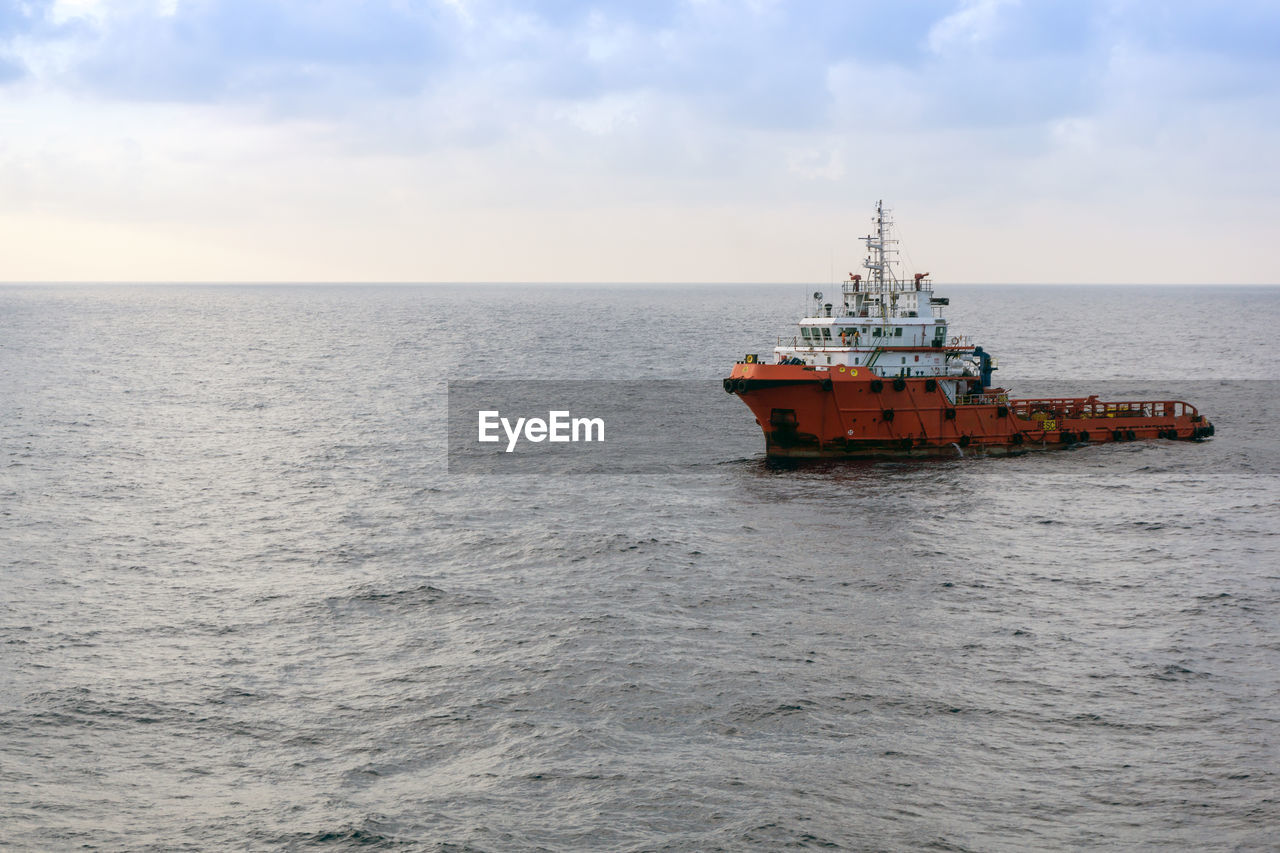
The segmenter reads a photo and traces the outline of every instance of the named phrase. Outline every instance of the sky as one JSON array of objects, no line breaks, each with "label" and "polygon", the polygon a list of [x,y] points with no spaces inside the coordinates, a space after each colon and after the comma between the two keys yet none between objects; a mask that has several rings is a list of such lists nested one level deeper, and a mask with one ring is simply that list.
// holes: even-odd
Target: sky
[{"label": "sky", "polygon": [[825,282],[858,269],[876,200],[894,209],[906,272],[929,271],[937,283],[1280,283],[1280,4],[1272,0],[901,0],[622,0],[605,3],[541,0],[0,0],[0,281],[680,282]]}]

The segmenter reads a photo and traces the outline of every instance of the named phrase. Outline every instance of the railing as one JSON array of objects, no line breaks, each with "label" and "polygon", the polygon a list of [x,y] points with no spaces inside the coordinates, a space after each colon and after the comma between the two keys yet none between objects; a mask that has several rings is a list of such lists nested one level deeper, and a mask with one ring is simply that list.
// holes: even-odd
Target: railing
[{"label": "railing", "polygon": [[981,393],[979,394],[959,395],[956,399],[957,405],[1008,405],[1010,401],[1007,393]]},{"label": "railing", "polygon": [[934,289],[934,282],[930,281],[892,278],[888,277],[881,283],[877,283],[872,280],[852,281],[841,281],[843,294],[861,294],[880,295],[892,293],[927,292],[932,293]]},{"label": "railing", "polygon": [[[865,350],[877,348],[887,351],[913,351],[932,350],[936,352],[955,353],[968,353],[973,351],[973,346],[936,345],[931,340],[919,343],[884,344],[880,342],[888,339],[894,339],[896,336],[889,335],[878,338],[870,338],[856,342],[852,341],[842,342],[836,339],[815,344],[809,339],[780,336],[776,338],[776,346],[798,349],[831,350],[843,350],[852,349]],[[996,359],[992,358],[992,365],[996,365]]]},{"label": "railing", "polygon": [[1084,418],[1169,417],[1188,415],[1194,416],[1199,413],[1194,406],[1183,401],[1137,401],[1103,402],[1094,397],[1084,398],[1063,398],[1019,399],[1012,402],[1010,408],[1015,415],[1024,419],[1032,419],[1039,415],[1041,419]]}]

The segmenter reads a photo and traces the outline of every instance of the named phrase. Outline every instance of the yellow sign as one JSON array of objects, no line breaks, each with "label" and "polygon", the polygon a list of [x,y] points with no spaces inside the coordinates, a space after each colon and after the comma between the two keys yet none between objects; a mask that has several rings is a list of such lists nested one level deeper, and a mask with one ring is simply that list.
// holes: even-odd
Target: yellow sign
[{"label": "yellow sign", "polygon": [[1056,429],[1056,421],[1054,420],[1047,419],[1042,422],[1042,428],[1047,431],[1051,431]]}]

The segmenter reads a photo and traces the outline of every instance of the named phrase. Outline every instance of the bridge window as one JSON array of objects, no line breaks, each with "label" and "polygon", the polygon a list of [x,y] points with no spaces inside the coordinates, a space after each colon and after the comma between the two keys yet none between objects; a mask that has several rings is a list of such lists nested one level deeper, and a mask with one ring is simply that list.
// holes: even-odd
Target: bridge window
[{"label": "bridge window", "polygon": [[896,327],[894,330],[894,336],[899,337],[903,336],[903,327]]}]

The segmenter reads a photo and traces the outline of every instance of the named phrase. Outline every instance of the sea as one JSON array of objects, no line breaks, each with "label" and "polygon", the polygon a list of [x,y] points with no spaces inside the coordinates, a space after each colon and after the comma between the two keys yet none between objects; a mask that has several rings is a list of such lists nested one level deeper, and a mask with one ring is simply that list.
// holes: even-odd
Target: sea
[{"label": "sea", "polygon": [[[1052,384],[1085,394],[1188,400],[1216,426],[1211,440],[1107,443],[1008,457],[771,466],[751,412],[719,382],[746,353],[765,353],[812,304],[813,285],[247,286],[0,286],[0,846],[7,850],[777,851],[1277,850],[1280,825],[1280,287],[940,286],[952,327],[1000,359],[995,381],[1016,395]],[[450,464],[447,423],[451,382],[590,380],[601,396],[635,401],[665,382],[706,389],[662,410],[645,465],[538,471]]]}]

